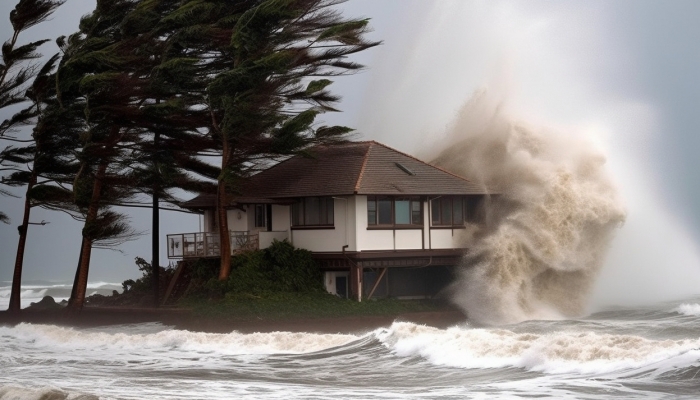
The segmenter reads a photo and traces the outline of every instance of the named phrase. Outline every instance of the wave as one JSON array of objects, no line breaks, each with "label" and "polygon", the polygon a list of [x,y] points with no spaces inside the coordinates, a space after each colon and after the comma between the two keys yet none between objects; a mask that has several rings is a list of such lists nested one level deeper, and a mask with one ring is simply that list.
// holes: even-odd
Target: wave
[{"label": "wave", "polygon": [[[308,353],[340,346],[357,340],[359,336],[339,334],[323,334],[280,332],[243,334],[235,331],[227,334],[208,333],[169,329],[163,326],[156,327],[161,331],[148,333],[138,330],[130,332],[131,328],[127,326],[104,328],[100,330],[83,331],[70,328],[51,325],[40,325],[23,323],[11,328],[7,327],[0,327],[0,336],[10,337],[19,342],[32,343],[34,347],[52,350],[88,349],[97,348],[101,350],[119,352],[132,350],[157,352],[177,350],[181,351],[225,355],[277,354],[282,353],[293,354]],[[114,332],[121,329],[124,332]]]},{"label": "wave", "polygon": [[700,316],[700,304],[691,304],[683,303],[685,304],[681,304],[678,308],[673,311],[675,311],[681,314],[689,316]]},{"label": "wave", "polygon": [[60,400],[99,400],[97,396],[84,394],[70,393],[54,388],[49,387],[33,388],[14,386],[0,386],[0,400],[10,399],[14,400],[17,399]]},{"label": "wave", "polygon": [[420,357],[435,365],[472,369],[481,368],[505,368],[512,367],[552,374],[577,373],[590,374],[602,374],[617,371],[633,370],[657,364],[654,369],[672,369],[697,363],[700,359],[700,339],[668,340],[652,340],[633,335],[620,335],[575,331],[565,331],[542,334],[518,333],[503,329],[467,329],[455,327],[444,330],[410,323],[396,322],[390,328],[376,332],[378,339],[396,355],[402,357]]}]

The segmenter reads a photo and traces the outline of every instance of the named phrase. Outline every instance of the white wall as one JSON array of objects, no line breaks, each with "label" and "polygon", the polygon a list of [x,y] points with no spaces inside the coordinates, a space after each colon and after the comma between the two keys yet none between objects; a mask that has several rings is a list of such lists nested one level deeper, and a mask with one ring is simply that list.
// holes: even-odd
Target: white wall
[{"label": "white wall", "polygon": [[[352,208],[352,200],[348,199],[347,201],[337,197],[334,201],[334,228],[328,229],[294,229],[291,233],[291,241],[294,246],[316,252],[341,252],[344,245],[348,244],[349,246],[346,251],[353,251],[350,246],[354,248],[352,228],[346,229],[346,201]],[[352,221],[350,209],[347,209],[347,221]]]},{"label": "white wall", "polygon": [[231,209],[227,210],[227,214],[228,226],[230,231],[248,231],[248,219],[247,215],[251,212],[248,206],[243,206],[244,211],[237,209]]},{"label": "white wall", "polygon": [[209,209],[211,210],[206,210],[204,211],[203,220],[203,232],[210,232],[212,231],[212,227],[210,223],[212,215],[215,211],[216,210]]},{"label": "white wall", "polygon": [[395,249],[400,250],[414,249],[418,250],[423,249],[422,234],[422,230],[395,230]]},{"label": "white wall", "polygon": [[271,208],[272,227],[272,231],[288,231],[290,228],[290,212],[291,206],[281,205],[272,205]]},{"label": "white wall", "polygon": [[379,250],[418,249],[423,249],[422,231],[418,229],[414,230],[408,230],[402,229],[398,230],[388,229],[372,229],[368,230],[367,215],[367,196],[359,196],[354,196],[355,200],[355,205],[354,210],[357,217],[355,220],[357,247],[358,251]]},{"label": "white wall", "polygon": [[455,248],[455,242],[452,229],[431,229],[431,249],[448,249]]}]

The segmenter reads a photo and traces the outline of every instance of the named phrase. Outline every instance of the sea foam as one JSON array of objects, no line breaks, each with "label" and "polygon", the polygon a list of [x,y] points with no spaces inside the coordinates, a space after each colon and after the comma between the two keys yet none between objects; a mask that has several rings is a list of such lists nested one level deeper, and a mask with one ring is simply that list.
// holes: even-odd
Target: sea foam
[{"label": "sea foam", "polygon": [[504,329],[466,329],[462,327],[454,327],[444,330],[410,323],[396,322],[388,329],[375,332],[377,338],[396,355],[402,357],[418,356],[435,365],[472,369],[513,367],[551,374],[578,373],[587,374],[598,374],[635,369],[672,360],[675,367],[679,360],[689,365],[700,361],[700,340],[652,340],[633,335],[619,335],[572,331],[562,331],[545,334],[519,333]]},{"label": "sea foam", "polygon": [[689,316],[700,316],[700,304],[694,304],[684,303],[674,310],[675,311],[681,314]]},{"label": "sea foam", "polygon": [[117,327],[111,332],[107,329],[86,331],[51,325],[23,324],[12,327],[0,327],[0,335],[22,342],[32,342],[35,348],[53,350],[93,350],[98,348],[100,352],[109,351],[117,353],[136,350],[149,352],[175,351],[224,355],[290,353],[308,353],[342,345],[358,339],[355,335],[281,332],[243,334],[235,331],[227,334],[219,334],[170,329],[161,326],[160,331],[151,333],[131,332],[129,327]]}]

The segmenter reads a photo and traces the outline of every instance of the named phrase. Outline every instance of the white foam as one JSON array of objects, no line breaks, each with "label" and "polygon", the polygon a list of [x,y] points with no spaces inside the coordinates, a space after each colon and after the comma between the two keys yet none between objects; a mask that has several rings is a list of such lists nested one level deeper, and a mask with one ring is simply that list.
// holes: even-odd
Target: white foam
[{"label": "white foam", "polygon": [[513,367],[552,374],[572,373],[597,374],[634,369],[673,359],[677,368],[681,358],[689,365],[700,361],[700,339],[686,340],[652,340],[633,335],[615,335],[590,332],[556,332],[545,334],[517,333],[503,329],[468,329],[455,327],[445,330],[402,322],[393,324],[389,330],[377,331],[376,336],[398,356],[405,357],[419,356],[436,365],[473,369],[480,368],[502,368]]},{"label": "white foam", "polygon": [[8,399],[17,400],[44,400],[48,399],[83,400],[98,400],[97,396],[88,395],[73,393],[67,393],[56,388],[48,387],[33,388],[14,386],[2,386],[0,389],[0,400]]},{"label": "white foam", "polygon": [[700,316],[700,304],[690,304],[684,303],[674,310],[675,311],[681,314],[691,316]]},{"label": "white foam", "polygon": [[181,351],[225,355],[291,353],[308,353],[342,345],[358,339],[355,335],[280,332],[243,334],[235,331],[227,334],[217,334],[167,329],[153,333],[141,333],[129,332],[128,327],[115,328],[126,332],[92,331],[85,331],[50,325],[20,324],[12,328],[0,327],[0,333],[5,336],[10,336],[22,342],[32,341],[34,347],[56,350],[93,350],[121,352],[137,350],[141,352]]}]

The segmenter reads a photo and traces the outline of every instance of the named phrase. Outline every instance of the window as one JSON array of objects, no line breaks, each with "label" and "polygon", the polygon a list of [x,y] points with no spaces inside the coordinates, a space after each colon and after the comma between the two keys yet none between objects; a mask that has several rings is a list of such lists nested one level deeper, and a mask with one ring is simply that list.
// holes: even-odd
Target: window
[{"label": "window", "polygon": [[459,226],[464,225],[465,219],[465,201],[464,197],[454,196],[444,196],[439,198],[431,200],[431,217],[432,225],[453,226]]},{"label": "window", "polygon": [[334,226],[334,199],[329,197],[308,197],[301,199],[292,206],[292,226]]},{"label": "window", "polygon": [[267,222],[266,207],[264,204],[256,204],[255,207],[255,227],[258,228],[263,228],[267,226]]},{"label": "window", "polygon": [[419,197],[398,197],[396,198],[384,196],[368,196],[367,210],[368,226],[377,226],[422,225],[422,203]]}]

